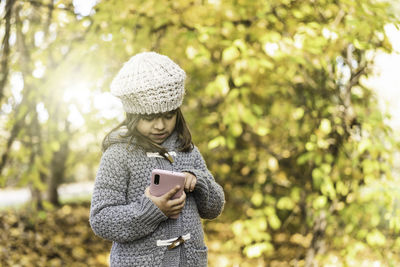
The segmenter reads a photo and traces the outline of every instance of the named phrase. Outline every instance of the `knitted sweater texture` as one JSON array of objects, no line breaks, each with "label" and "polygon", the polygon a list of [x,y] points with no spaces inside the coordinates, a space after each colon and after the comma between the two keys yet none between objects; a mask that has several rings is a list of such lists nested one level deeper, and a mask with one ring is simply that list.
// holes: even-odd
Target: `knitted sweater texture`
[{"label": "knitted sweater texture", "polygon": [[[178,152],[177,136],[174,132],[162,145],[169,151],[174,151],[173,155],[174,160],[172,164],[164,158],[151,156],[139,148],[132,149],[126,142],[114,143],[103,153],[97,174],[92,198],[90,214],[90,224],[95,234],[105,239],[113,241],[110,257],[110,265],[118,267],[132,266],[149,267],[164,266],[162,267],[187,266],[199,267],[207,266],[207,249],[205,245],[201,219],[214,219],[222,212],[225,201],[222,187],[218,185],[208,169],[196,145],[191,152]],[[197,179],[195,190],[187,194],[185,206],[177,219],[170,219],[148,198],[144,194],[145,189],[150,185],[150,178],[152,169],[161,169],[193,173]],[[166,246],[157,246],[157,240],[165,240],[185,235],[190,233],[190,238],[181,245],[169,251]]]}]

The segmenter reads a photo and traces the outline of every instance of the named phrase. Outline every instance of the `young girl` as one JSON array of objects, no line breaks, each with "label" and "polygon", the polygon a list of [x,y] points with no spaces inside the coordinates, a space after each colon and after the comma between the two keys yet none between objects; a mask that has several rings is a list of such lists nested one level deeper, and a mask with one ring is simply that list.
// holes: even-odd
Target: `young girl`
[{"label": "young girl", "polygon": [[[121,69],[111,84],[111,93],[121,99],[127,118],[103,139],[103,153],[95,183],[90,212],[90,223],[95,234],[105,239],[113,241],[110,257],[110,266],[135,266],[146,267],[163,266],[167,267],[182,266],[207,266],[207,249],[204,242],[204,235],[200,218],[213,219],[221,214],[225,202],[223,188],[218,185],[209,171],[197,147],[193,145],[190,132],[180,109],[184,94],[185,72],[168,57],[154,52],[145,52],[133,56]],[[185,193],[178,199],[170,199],[179,189],[179,185],[161,197],[154,197],[149,192],[150,178],[152,169],[161,169],[183,172],[186,177],[184,188]],[[177,219],[169,218],[178,215]]]}]

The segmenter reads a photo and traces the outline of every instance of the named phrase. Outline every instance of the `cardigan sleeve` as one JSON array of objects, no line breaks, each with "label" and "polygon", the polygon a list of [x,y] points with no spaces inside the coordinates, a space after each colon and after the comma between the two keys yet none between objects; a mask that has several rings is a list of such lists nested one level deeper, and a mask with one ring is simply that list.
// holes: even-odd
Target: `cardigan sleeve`
[{"label": "cardigan sleeve", "polygon": [[128,204],[126,195],[128,183],[130,175],[126,165],[127,157],[126,145],[111,145],[103,154],[97,174],[92,197],[90,213],[90,224],[95,234],[105,239],[122,243],[139,239],[154,232],[160,223],[168,218],[152,201],[143,194],[138,200]]},{"label": "cardigan sleeve", "polygon": [[187,171],[194,174],[196,177],[197,181],[194,192],[193,191],[199,213],[202,219],[213,219],[219,216],[222,212],[224,207],[225,201],[225,197],[223,189],[215,180],[213,176],[208,169],[204,160],[197,147],[195,146],[192,152],[194,155],[194,168],[186,170]]}]

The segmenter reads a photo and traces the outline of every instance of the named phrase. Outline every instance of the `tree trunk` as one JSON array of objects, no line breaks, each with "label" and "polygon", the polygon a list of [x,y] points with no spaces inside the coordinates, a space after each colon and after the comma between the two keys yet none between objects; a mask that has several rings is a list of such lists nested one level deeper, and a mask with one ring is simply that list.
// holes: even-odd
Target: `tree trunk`
[{"label": "tree trunk", "polygon": [[1,103],[4,96],[4,90],[8,77],[9,71],[8,62],[9,64],[10,46],[9,41],[11,34],[10,35],[11,27],[11,23],[12,17],[13,7],[15,0],[8,0],[7,2],[6,0],[5,15],[4,17],[5,21],[5,31],[3,40],[1,46],[2,53],[1,54],[1,62],[0,67],[1,65],[0,78],[0,103]]},{"label": "tree trunk", "polygon": [[44,208],[43,204],[43,200],[42,191],[40,191],[37,187],[36,189],[33,185],[29,186],[29,187],[31,194],[31,203],[35,209],[39,210],[43,210]]},{"label": "tree trunk", "polygon": [[320,215],[317,218],[314,223],[313,230],[313,236],[310,247],[308,249],[306,254],[305,263],[305,267],[308,267],[317,266],[314,260],[316,255],[323,252],[325,249],[325,239],[324,239],[326,227],[327,226],[326,215],[325,211],[321,211]]},{"label": "tree trunk", "polygon": [[49,177],[47,197],[49,202],[56,206],[60,205],[58,192],[58,188],[61,183],[65,180],[65,172],[67,168],[66,163],[68,158],[69,152],[69,137],[70,133],[68,120],[66,123],[65,132],[59,134],[60,138],[62,138],[59,150],[54,153],[51,163],[50,170],[50,175]]},{"label": "tree trunk", "polygon": [[60,205],[59,199],[58,190],[59,185],[63,182],[65,176],[67,153],[68,155],[68,149],[64,148],[61,148],[60,150],[54,153],[53,158],[51,164],[51,173],[49,177],[48,188],[48,194],[47,194],[49,202],[56,206]]}]

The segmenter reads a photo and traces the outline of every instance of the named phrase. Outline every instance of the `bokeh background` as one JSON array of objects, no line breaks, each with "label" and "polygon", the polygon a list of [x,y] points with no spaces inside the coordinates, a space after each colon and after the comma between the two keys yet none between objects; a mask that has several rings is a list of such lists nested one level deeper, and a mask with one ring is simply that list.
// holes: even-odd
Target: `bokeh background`
[{"label": "bokeh background", "polygon": [[204,222],[209,255],[209,266],[221,267],[234,266],[400,266],[400,249],[399,120],[393,106],[399,94],[399,43],[400,2],[379,0],[271,0],[267,1],[225,0],[124,1],[120,0],[2,0],[0,6],[0,69],[0,266],[107,266],[110,243],[94,236],[88,224],[90,193],[101,155],[100,145],[104,135],[124,118],[120,102],[109,93],[109,83],[123,63],[137,52],[153,50],[169,56],[188,73],[183,110],[194,138],[216,180],[224,187],[227,201],[223,215],[216,220]]}]

